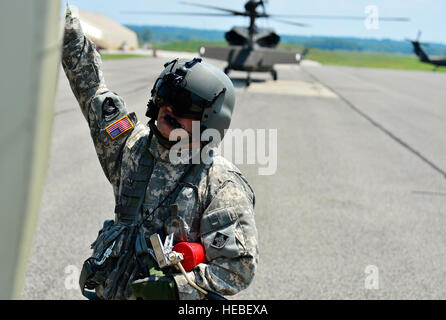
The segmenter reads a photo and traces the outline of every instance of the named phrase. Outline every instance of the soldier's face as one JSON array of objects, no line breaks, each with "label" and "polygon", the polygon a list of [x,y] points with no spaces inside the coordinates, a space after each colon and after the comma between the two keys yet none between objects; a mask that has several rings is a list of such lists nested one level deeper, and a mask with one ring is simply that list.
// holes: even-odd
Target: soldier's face
[{"label": "soldier's face", "polygon": [[176,119],[187,131],[192,132],[192,119],[178,117],[173,114],[172,107],[168,105],[163,105],[160,109],[157,120],[157,127],[163,137],[169,139],[170,133],[176,128],[172,126],[169,122],[167,122],[164,118],[167,114]]}]

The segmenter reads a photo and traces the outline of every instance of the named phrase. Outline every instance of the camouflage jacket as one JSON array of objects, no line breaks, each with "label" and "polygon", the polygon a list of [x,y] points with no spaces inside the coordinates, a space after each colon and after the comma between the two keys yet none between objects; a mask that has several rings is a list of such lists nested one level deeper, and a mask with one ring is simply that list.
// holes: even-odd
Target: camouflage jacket
[{"label": "camouflage jacket", "polygon": [[[200,172],[197,185],[184,185],[176,198],[174,215],[170,214],[172,208],[160,207],[144,225],[144,231],[147,238],[162,228],[166,234],[174,232],[176,241],[201,242],[205,249],[207,262],[199,265],[187,275],[201,287],[225,295],[233,295],[246,288],[252,282],[258,262],[257,234],[254,217],[254,193],[245,178],[235,166],[220,156],[216,156],[212,164],[203,168]],[[129,114],[124,101],[119,95],[108,90],[105,84],[101,68],[101,59],[93,44],[83,33],[78,18],[66,17],[62,64],[74,94],[89,125],[91,134],[100,163],[106,176],[113,188],[117,206],[121,201],[121,192],[125,183],[129,183],[129,174],[138,163],[148,141],[150,130],[146,125],[138,121],[134,113]],[[145,195],[142,212],[156,208],[160,201],[175,188],[187,165],[183,164],[173,165],[169,160],[169,150],[160,145],[154,136],[148,148],[154,159],[151,175]],[[176,273],[174,277],[179,293],[179,299],[204,299],[203,295],[187,283],[182,274]],[[119,134],[110,133],[110,125],[127,116],[132,127]],[[132,294],[128,286],[112,297],[102,294],[102,298],[123,299],[132,299]],[[107,100],[113,104],[116,110],[111,114],[104,112],[104,104]],[[104,289],[97,290],[99,297]],[[220,242],[222,233],[225,241]],[[133,276],[136,272],[129,271]]]}]

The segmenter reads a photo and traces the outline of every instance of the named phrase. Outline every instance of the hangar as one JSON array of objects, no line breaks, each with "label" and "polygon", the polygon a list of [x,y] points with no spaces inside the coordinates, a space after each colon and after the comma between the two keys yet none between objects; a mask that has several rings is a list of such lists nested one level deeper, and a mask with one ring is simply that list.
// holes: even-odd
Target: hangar
[{"label": "hangar", "polygon": [[77,15],[79,18],[85,34],[97,45],[99,49],[116,50],[122,49],[135,50],[139,48],[137,36],[135,32],[113,20],[101,14],[82,10],[78,10]]}]

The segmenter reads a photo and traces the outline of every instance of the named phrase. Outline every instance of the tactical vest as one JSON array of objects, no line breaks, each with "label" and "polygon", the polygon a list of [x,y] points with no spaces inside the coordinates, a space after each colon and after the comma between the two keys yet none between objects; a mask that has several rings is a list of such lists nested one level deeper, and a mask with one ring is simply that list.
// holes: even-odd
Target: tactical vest
[{"label": "tactical vest", "polygon": [[[130,173],[122,185],[121,193],[115,207],[115,224],[112,220],[107,224],[107,220],[104,224],[104,228],[99,233],[98,239],[92,244],[92,248],[101,248],[94,251],[94,255],[85,261],[83,267],[79,281],[82,294],[91,300],[98,297],[92,292],[85,291],[85,288],[92,289],[96,286],[92,283],[97,283],[95,275],[97,271],[115,248],[109,245],[127,228],[134,227],[142,221],[138,221],[139,215],[145,196],[146,192],[154,167],[154,159],[149,149],[152,139],[152,133],[143,149],[143,152],[136,169]],[[181,190],[183,185],[193,186],[197,186],[199,182],[200,174],[206,165],[203,163],[199,164],[190,164],[185,171],[174,188],[158,205],[151,213],[155,213],[158,208],[163,204],[175,208],[174,204]],[[130,241],[134,247],[136,257],[150,252],[145,240],[143,228],[137,228],[135,236]],[[110,236],[100,234],[106,232],[113,224],[117,230],[110,230]],[[199,221],[195,221],[191,224],[199,224]],[[98,241],[104,241],[102,246]],[[99,278],[103,278],[102,274]]]},{"label": "tactical vest", "polygon": [[142,154],[138,165],[135,171],[132,171],[122,184],[122,190],[116,205],[115,208],[116,222],[120,223],[129,224],[137,223],[139,212],[142,206],[148,184],[150,180],[154,167],[154,159],[149,150],[152,138],[152,134],[151,133],[146,146],[142,149],[144,150]]},{"label": "tactical vest", "polygon": [[[138,216],[144,200],[146,192],[154,167],[154,159],[149,150],[152,136],[150,136],[142,154],[136,170],[130,173],[129,175],[123,183],[118,202],[119,204],[115,206],[116,222],[131,224],[138,222]],[[180,178],[176,186],[175,187],[166,198],[161,200],[165,206],[170,206],[175,203],[177,197],[180,192],[183,185],[196,186],[199,182],[200,174],[206,165],[202,163],[200,164],[190,164]]]}]

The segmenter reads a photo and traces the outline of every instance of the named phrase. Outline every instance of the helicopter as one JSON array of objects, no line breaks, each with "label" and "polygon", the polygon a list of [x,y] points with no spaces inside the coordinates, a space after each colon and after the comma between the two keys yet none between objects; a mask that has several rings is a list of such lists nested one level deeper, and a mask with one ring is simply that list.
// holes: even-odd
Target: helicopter
[{"label": "helicopter", "polygon": [[432,70],[435,71],[441,66],[446,66],[446,57],[429,57],[426,53],[422,48],[421,45],[428,46],[428,44],[424,43],[420,43],[419,40],[421,36],[421,30],[419,30],[417,35],[416,40],[405,39],[408,41],[412,43],[414,50],[414,54],[418,57],[421,62],[431,64],[435,66],[436,67]]},{"label": "helicopter", "polygon": [[[265,6],[265,1],[247,1],[244,7],[245,12],[205,5],[186,3],[189,4],[228,12],[228,15],[249,17],[249,27],[234,27],[229,31],[225,33],[225,38],[229,45],[225,47],[217,46],[202,46],[199,50],[200,56],[226,61],[228,64],[223,71],[228,75],[231,70],[244,71],[248,73],[246,81],[248,86],[251,82],[250,72],[267,72],[271,73],[273,80],[277,80],[278,76],[277,72],[274,68],[274,64],[299,64],[303,61],[310,49],[306,48],[300,53],[286,50],[281,50],[276,48],[280,41],[280,36],[273,29],[259,28],[255,23],[256,18],[267,18],[272,17],[266,13]],[[280,22],[303,27],[308,25],[302,23],[280,20]],[[257,7],[263,7],[263,12],[257,12]]]},{"label": "helicopter", "polygon": [[[248,0],[244,6],[244,11],[230,9],[204,4],[182,1],[181,4],[221,11],[219,13],[167,12],[154,12],[128,11],[122,13],[133,14],[155,14],[205,16],[221,17],[236,16],[249,17],[249,25],[242,27],[234,27],[224,34],[229,46],[203,46],[199,48],[199,54],[203,57],[225,61],[228,63],[224,70],[227,75],[232,70],[248,72],[246,82],[248,86],[251,84],[251,72],[267,72],[271,73],[273,80],[278,80],[278,74],[274,67],[275,64],[300,64],[305,58],[309,51],[309,48],[304,48],[302,52],[277,49],[281,39],[279,35],[271,28],[261,28],[257,26],[256,20],[261,18],[268,19],[281,23],[292,25],[299,27],[307,27],[308,24],[282,19],[283,18],[324,19],[361,20],[366,18],[362,16],[331,16],[309,15],[286,15],[268,14],[265,7],[268,0]],[[391,21],[407,21],[410,19],[404,18],[380,18],[380,20]]]}]

